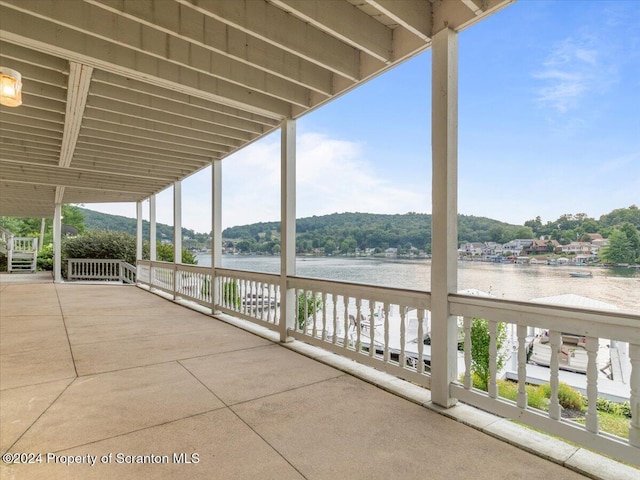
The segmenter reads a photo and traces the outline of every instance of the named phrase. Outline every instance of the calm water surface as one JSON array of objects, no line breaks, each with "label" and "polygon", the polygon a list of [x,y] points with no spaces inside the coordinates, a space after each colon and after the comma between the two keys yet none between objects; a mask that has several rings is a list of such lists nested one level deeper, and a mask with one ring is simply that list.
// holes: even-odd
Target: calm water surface
[{"label": "calm water surface", "polygon": [[[459,289],[474,288],[492,293],[496,297],[513,300],[530,300],[535,298],[571,293],[618,305],[620,309],[640,313],[640,269],[554,266],[531,266],[477,262],[458,262]],[[298,257],[297,262],[297,275],[307,277],[339,280],[420,290],[430,290],[430,260],[420,259],[401,259],[329,257]],[[226,268],[271,273],[279,273],[279,257],[257,256],[240,256],[222,255],[222,266]],[[591,271],[594,278],[570,278],[569,273],[575,271]],[[199,255],[199,265],[210,266],[210,255]]]}]

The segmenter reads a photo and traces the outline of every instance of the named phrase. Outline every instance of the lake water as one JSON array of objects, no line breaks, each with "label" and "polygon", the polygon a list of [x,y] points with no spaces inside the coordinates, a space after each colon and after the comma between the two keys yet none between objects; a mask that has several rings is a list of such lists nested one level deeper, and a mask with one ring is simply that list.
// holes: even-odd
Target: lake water
[{"label": "lake water", "polygon": [[[640,269],[591,267],[547,266],[532,266],[475,262],[458,262],[458,285],[460,290],[473,288],[488,292],[499,298],[527,301],[536,298],[571,293],[614,304],[622,310],[628,310],[640,315]],[[430,259],[397,259],[362,257],[297,257],[297,275],[305,277],[339,280],[418,290],[430,290]],[[271,273],[279,273],[279,257],[263,256],[244,256],[222,255],[222,268]],[[574,271],[591,271],[593,278],[570,278],[569,273]],[[198,265],[211,266],[211,255],[198,255]]]}]

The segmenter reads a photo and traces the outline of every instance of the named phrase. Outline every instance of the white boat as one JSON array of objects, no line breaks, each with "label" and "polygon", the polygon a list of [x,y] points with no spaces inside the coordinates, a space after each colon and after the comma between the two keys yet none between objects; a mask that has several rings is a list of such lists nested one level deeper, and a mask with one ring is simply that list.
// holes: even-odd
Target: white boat
[{"label": "white boat", "polygon": [[[369,349],[372,337],[377,354],[384,355],[385,351],[385,345],[391,359],[398,360],[403,353],[407,364],[414,367],[418,365],[421,349],[423,361],[426,365],[430,364],[431,355],[430,342],[430,313],[425,309],[423,318],[419,320],[416,309],[406,309],[403,316],[397,309],[390,311],[386,320],[382,308],[378,308],[372,319],[361,316],[359,323],[353,314],[349,316],[349,336],[351,344],[356,345],[358,341],[358,323],[360,328],[360,335],[359,339],[361,347]],[[388,340],[385,341],[385,323],[388,323]],[[404,323],[404,343],[402,328]],[[422,323],[422,332],[420,332],[420,323]]]},{"label": "white boat", "polygon": [[591,272],[572,272],[568,274],[571,276],[569,277],[580,278],[592,278],[593,276]]},{"label": "white boat", "polygon": [[275,296],[271,295],[272,296],[260,294],[253,293],[249,294],[246,294],[242,301],[242,305],[255,309],[261,310],[263,309],[276,308],[281,304],[277,300]]}]

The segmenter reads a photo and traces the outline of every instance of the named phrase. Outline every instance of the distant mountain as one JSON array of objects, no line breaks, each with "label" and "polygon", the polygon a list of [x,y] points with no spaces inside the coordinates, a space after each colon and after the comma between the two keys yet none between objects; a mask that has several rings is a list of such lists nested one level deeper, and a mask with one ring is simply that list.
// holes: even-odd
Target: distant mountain
[{"label": "distant mountain", "polygon": [[[109,230],[122,231],[132,235],[136,234],[137,223],[136,219],[122,216],[103,213],[84,208],[78,207],[84,217],[85,227],[87,229]],[[166,239],[172,242],[174,229],[173,226],[160,223],[156,223],[157,238],[160,240]],[[197,233],[190,229],[182,228],[183,238],[195,239],[199,241],[206,241],[209,237],[209,233]],[[149,234],[149,222],[143,219],[143,237],[148,238]]]},{"label": "distant mountain", "polygon": [[[318,251],[316,250],[349,252],[355,250],[396,248],[407,250],[413,248],[430,252],[431,236],[431,215],[427,214],[414,213],[387,215],[354,212],[356,213],[337,213],[298,219],[296,224],[297,236],[297,249],[299,253]],[[459,215],[459,242],[472,241],[476,242],[493,241],[505,242],[519,236],[529,238],[533,237],[533,231],[527,227],[513,225],[483,217]],[[279,243],[280,222],[262,222],[249,225],[231,227],[223,231],[223,238],[232,241],[240,251],[252,251],[273,252]]]},{"label": "distant mountain", "polygon": [[[356,248],[383,250],[389,248],[408,250],[416,248],[431,253],[431,215],[418,213],[396,214],[391,215],[351,212],[301,218],[296,221],[297,238],[296,247],[299,253],[326,251],[354,252]],[[584,237],[589,233],[601,233],[606,239],[611,232],[626,223],[630,223],[640,230],[640,209],[634,205],[627,208],[616,209],[597,220],[583,213],[562,215],[556,220],[543,223],[539,216],[520,225],[514,225],[485,217],[458,215],[458,243],[491,241],[499,243],[505,243],[516,238],[538,238],[545,235],[564,244]],[[280,234],[280,221],[230,227],[224,230],[222,236],[227,247],[232,246],[243,252],[256,252],[275,253],[279,252]],[[87,229],[102,229],[117,230],[135,234],[136,219],[101,213],[80,207]],[[183,227],[183,238],[195,240],[198,245],[206,245],[209,241],[209,233],[198,233]],[[173,226],[157,223],[158,239],[173,240]],[[148,237],[149,223],[143,220],[143,234]]]}]

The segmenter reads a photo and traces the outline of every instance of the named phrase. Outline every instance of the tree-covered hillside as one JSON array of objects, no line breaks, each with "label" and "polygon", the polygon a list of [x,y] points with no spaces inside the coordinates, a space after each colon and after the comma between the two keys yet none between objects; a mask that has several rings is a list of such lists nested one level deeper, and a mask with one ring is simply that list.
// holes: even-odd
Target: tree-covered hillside
[{"label": "tree-covered hillside", "polygon": [[[117,215],[106,214],[88,209],[77,207],[84,217],[84,225],[87,230],[104,230],[121,231],[132,235],[136,235],[136,219],[126,217]],[[158,240],[173,241],[173,226],[157,223],[156,228]],[[182,228],[182,234],[184,239],[193,239],[197,242],[204,243],[208,242],[210,237],[209,233],[197,233],[190,229]],[[149,233],[149,222],[143,219],[143,237],[148,239]]]},{"label": "tree-covered hillside", "polygon": [[[562,215],[556,220],[543,223],[541,217],[526,221],[523,226],[512,225],[484,217],[458,215],[458,239],[460,244],[468,242],[488,242],[505,243],[517,238],[539,238],[545,235],[564,244],[576,241],[591,241],[590,234],[597,233],[610,240],[610,246],[602,250],[602,259],[615,263],[629,263],[640,260],[640,209],[634,205],[627,208],[620,208],[602,216],[597,220],[584,213]],[[396,248],[401,252],[417,249],[430,254],[431,248],[431,215],[415,213],[389,215],[361,213],[341,213],[297,219],[297,243],[296,248],[298,253],[351,253],[357,249],[382,251],[388,248]],[[247,252],[280,253],[280,222],[262,222],[249,225],[237,226],[225,229],[222,234],[225,247]],[[62,207],[66,224],[74,225],[78,230],[102,230],[121,231],[134,235],[136,230],[136,219],[101,213],[89,209],[66,205]],[[41,219],[0,217],[0,224],[17,235],[38,236]],[[189,248],[207,248],[210,244],[210,234],[182,228],[184,245]],[[157,223],[158,240],[173,241],[173,226]],[[51,219],[46,222],[45,244],[51,242]],[[149,237],[149,222],[143,221],[143,237]]]},{"label": "tree-covered hillside", "polygon": [[[404,251],[413,248],[430,252],[431,244],[431,214],[412,213],[390,215],[357,213],[337,213],[298,219],[296,224],[297,236],[297,252],[302,253],[312,252],[321,249],[325,252],[340,251],[344,253],[353,252],[357,248],[362,250],[369,249],[384,250],[388,248],[397,248]],[[231,242],[241,251],[277,252],[279,245],[280,222],[264,222],[250,225],[232,227],[223,231],[223,238]],[[460,242],[473,241],[494,241],[532,235],[531,229],[513,225],[482,217],[459,215],[459,238]]]}]

